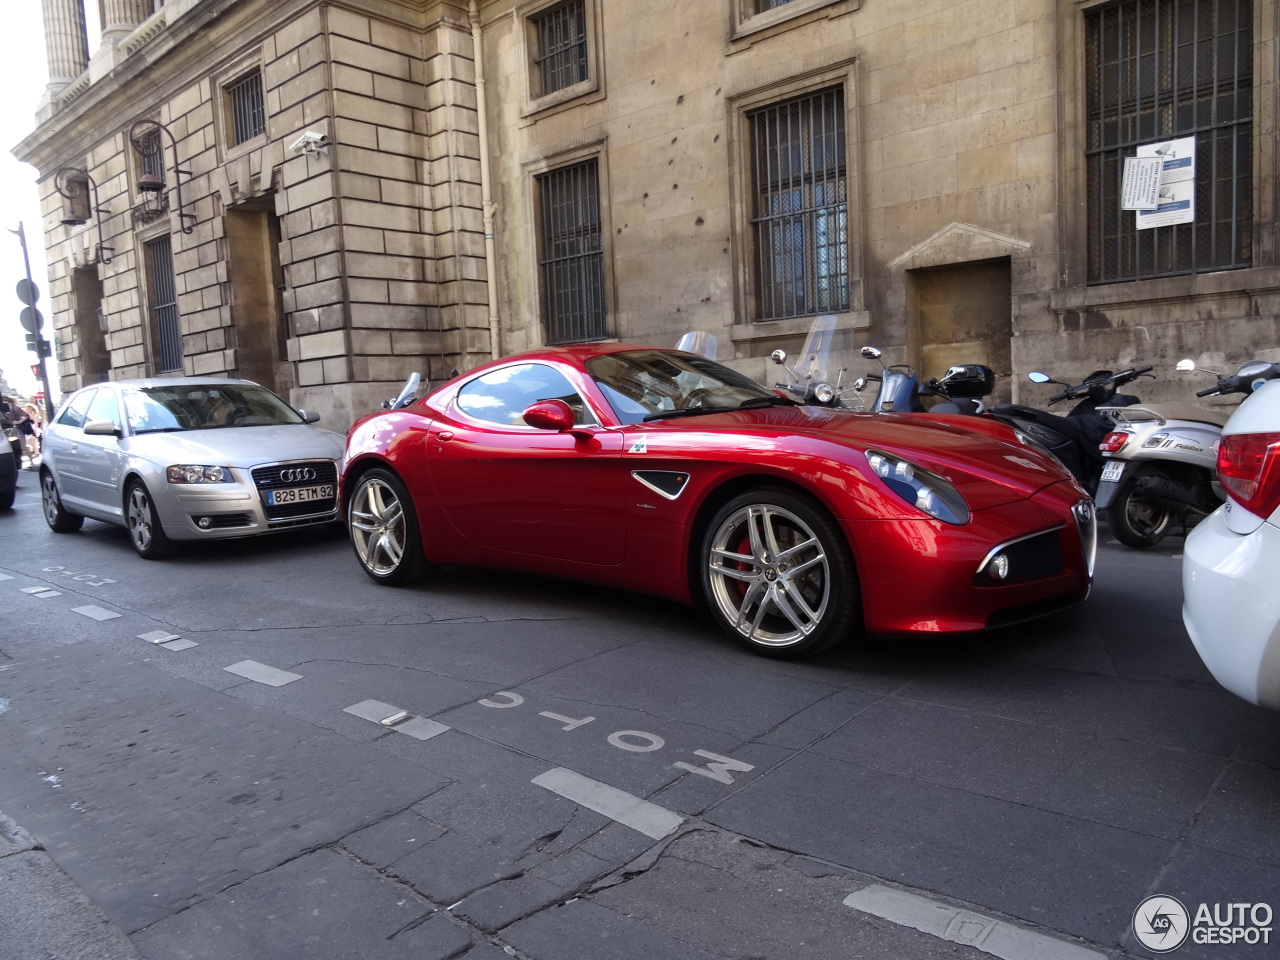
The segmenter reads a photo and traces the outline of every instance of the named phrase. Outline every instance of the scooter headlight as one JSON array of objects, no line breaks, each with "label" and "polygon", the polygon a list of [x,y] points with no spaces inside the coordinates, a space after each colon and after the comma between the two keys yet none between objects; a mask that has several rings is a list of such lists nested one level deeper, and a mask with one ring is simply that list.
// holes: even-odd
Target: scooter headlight
[{"label": "scooter headlight", "polygon": [[826,404],[831,403],[835,398],[835,391],[831,384],[824,382],[818,382],[814,388],[814,397],[819,403]]},{"label": "scooter headlight", "polygon": [[970,511],[964,499],[956,488],[943,478],[919,466],[889,454],[868,449],[865,455],[872,470],[894,493],[923,512],[946,523],[962,525],[970,520]]}]

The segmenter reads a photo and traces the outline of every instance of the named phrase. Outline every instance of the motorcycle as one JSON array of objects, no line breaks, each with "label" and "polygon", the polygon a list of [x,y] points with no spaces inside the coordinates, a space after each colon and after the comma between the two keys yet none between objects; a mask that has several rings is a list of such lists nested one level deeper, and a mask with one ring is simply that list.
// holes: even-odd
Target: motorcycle
[{"label": "motorcycle", "polygon": [[1039,384],[1051,383],[1066,387],[1064,391],[1050,398],[1050,405],[1066,400],[1079,401],[1065,416],[1018,404],[997,404],[993,411],[994,416],[1044,448],[1066,466],[1084,489],[1091,495],[1096,493],[1104,465],[1104,460],[1099,445],[1113,425],[1113,420],[1099,412],[1099,407],[1124,407],[1142,402],[1136,396],[1118,393],[1119,388],[1151,373],[1153,366],[1131,368],[1117,373],[1107,370],[1093,371],[1078,385],[1067,384],[1039,371],[1028,374],[1028,379]]},{"label": "motorcycle", "polygon": [[[1225,499],[1216,474],[1217,448],[1230,411],[1203,409],[1187,402],[1100,408],[1113,422],[1113,430],[1100,441],[1100,451],[1107,460],[1100,476],[1096,499],[1097,508],[1105,513],[1111,530],[1121,544],[1141,550],[1159,543],[1178,521],[1184,533],[1218,507]],[[1217,378],[1217,386],[1197,392],[1196,397],[1239,393],[1247,396],[1263,382],[1280,377],[1280,364],[1249,360],[1228,377],[1206,370]],[[1184,373],[1197,369],[1193,360],[1181,360],[1176,368]]]},{"label": "motorcycle", "polygon": [[[922,384],[914,369],[907,364],[888,365],[883,362],[881,350],[873,346],[864,346],[860,352],[864,359],[879,361],[882,367],[880,374],[870,374],[855,381],[852,389],[861,393],[870,381],[879,381],[879,387],[872,409],[876,412],[923,412],[978,415],[987,411],[981,398],[992,394],[995,384],[995,373],[991,368],[981,364],[954,365],[940,378],[931,378]],[[923,397],[937,397],[942,399],[927,408],[923,402]]]}]

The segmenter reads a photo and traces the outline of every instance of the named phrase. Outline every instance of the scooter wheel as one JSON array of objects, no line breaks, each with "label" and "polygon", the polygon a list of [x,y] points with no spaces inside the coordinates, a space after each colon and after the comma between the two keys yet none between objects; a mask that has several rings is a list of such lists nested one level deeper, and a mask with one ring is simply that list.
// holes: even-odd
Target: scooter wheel
[{"label": "scooter wheel", "polygon": [[1131,481],[1115,497],[1107,509],[1107,521],[1112,532],[1121,544],[1136,549],[1144,549],[1158,544],[1167,534],[1174,518],[1173,512],[1169,507],[1157,503],[1137,492],[1135,483]]}]

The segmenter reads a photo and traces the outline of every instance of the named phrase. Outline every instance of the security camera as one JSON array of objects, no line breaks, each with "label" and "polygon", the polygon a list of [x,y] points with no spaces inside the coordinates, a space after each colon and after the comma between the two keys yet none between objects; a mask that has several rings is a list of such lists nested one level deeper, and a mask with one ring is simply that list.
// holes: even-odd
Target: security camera
[{"label": "security camera", "polygon": [[290,145],[289,150],[295,154],[304,154],[308,156],[315,156],[321,154],[327,155],[329,144],[327,135],[316,131],[306,131],[295,141]]}]

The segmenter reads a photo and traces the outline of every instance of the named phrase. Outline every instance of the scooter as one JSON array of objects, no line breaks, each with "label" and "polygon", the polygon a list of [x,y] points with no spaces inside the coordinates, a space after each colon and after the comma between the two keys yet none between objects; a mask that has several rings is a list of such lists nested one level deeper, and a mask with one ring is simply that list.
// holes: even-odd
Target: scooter
[{"label": "scooter", "polygon": [[421,381],[421,375],[417,372],[412,372],[407,379],[400,392],[396,397],[383,401],[380,405],[381,409],[388,410],[395,410],[409,406],[416,398],[416,394]]},{"label": "scooter", "polygon": [[[1114,427],[1099,444],[1106,462],[1101,475],[1096,498],[1097,509],[1106,513],[1109,527],[1120,543],[1139,550],[1160,543],[1178,521],[1184,534],[1225,500],[1216,474],[1217,446],[1231,411],[1204,409],[1188,402],[1101,408],[1100,412],[1110,417]],[[1264,381],[1280,377],[1280,364],[1249,360],[1228,377],[1208,370],[1217,378],[1217,386],[1196,393],[1197,397],[1238,393],[1248,395]],[[1185,372],[1197,369],[1193,360],[1180,360],[1176,369]]]},{"label": "scooter", "polygon": [[1064,416],[1017,404],[996,404],[993,413],[995,418],[1012,426],[1061,461],[1091,496],[1096,492],[1104,464],[1099,445],[1114,423],[1097,411],[1100,406],[1118,407],[1141,403],[1137,396],[1117,393],[1118,388],[1150,373],[1154,367],[1148,366],[1141,368],[1131,368],[1117,373],[1107,370],[1093,371],[1078,385],[1069,385],[1037,370],[1027,375],[1029,380],[1038,384],[1053,383],[1068,388],[1048,400],[1050,405],[1066,400],[1080,401]]},{"label": "scooter", "polygon": [[840,366],[833,384],[829,376],[831,347],[836,328],[835,316],[823,315],[815,318],[806,339],[799,361],[792,367],[787,366],[788,355],[783,349],[774,350],[769,357],[772,363],[782,366],[790,378],[788,382],[775,384],[775,388],[785,390],[805,404],[841,409],[863,410],[862,398],[850,395],[856,387],[845,388],[842,381],[847,368]]},{"label": "scooter", "polygon": [[[995,384],[995,372],[983,364],[954,365],[940,378],[931,378],[922,384],[914,368],[907,364],[888,365],[883,362],[881,350],[873,346],[864,346],[860,352],[864,359],[880,361],[881,373],[859,378],[852,387],[855,391],[862,392],[870,381],[879,381],[879,387],[872,409],[876,412],[923,412],[979,415],[987,410],[981,398],[992,394]],[[939,397],[940,401],[927,408],[923,402],[923,397]]]}]

